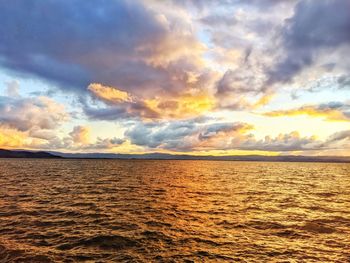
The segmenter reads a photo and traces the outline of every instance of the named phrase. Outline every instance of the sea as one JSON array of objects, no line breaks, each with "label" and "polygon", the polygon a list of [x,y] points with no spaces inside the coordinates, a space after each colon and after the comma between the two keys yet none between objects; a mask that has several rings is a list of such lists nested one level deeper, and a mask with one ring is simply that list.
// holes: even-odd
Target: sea
[{"label": "sea", "polygon": [[201,262],[350,262],[350,164],[341,163],[253,162],[178,160],[138,160],[0,159],[0,262]]}]

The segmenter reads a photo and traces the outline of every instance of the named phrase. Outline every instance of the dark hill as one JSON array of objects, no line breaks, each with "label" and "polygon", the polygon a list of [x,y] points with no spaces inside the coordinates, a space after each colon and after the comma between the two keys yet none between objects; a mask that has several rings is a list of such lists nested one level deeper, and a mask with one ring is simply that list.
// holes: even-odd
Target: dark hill
[{"label": "dark hill", "polygon": [[63,158],[50,153],[39,151],[41,152],[22,151],[15,151],[0,149],[0,158],[51,158],[49,159],[56,158]]},{"label": "dark hill", "polygon": [[251,155],[244,155],[216,156],[210,156],[212,155],[201,156],[181,154],[181,155],[176,154],[158,153],[134,154],[92,153],[71,153],[53,152],[49,152],[55,155],[60,156],[64,158],[75,158],[88,159],[142,159],[149,160],[147,159],[166,160],[211,160],[234,161],[252,161],[275,162],[327,162],[350,163],[350,156],[303,156],[287,155],[273,156]]}]

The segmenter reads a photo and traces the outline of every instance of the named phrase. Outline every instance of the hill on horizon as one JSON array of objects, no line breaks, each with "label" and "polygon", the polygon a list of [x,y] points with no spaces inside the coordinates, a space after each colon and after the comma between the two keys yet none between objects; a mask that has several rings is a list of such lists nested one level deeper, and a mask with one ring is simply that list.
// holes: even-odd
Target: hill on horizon
[{"label": "hill on horizon", "polygon": [[38,151],[38,152],[23,150],[10,150],[0,149],[0,158],[35,158],[52,159],[56,158],[77,159],[124,159],[131,160],[129,159],[149,160],[153,159],[162,160],[211,160],[234,161],[260,161],[283,162],[350,162],[350,156],[309,156],[283,155],[275,156],[253,155],[234,155],[218,156],[208,155],[202,156],[186,154],[173,154],[154,152],[155,153],[137,154],[102,153],[68,153],[52,151],[44,152],[46,151]]},{"label": "hill on horizon", "polygon": [[44,158],[48,159],[59,158],[63,158],[62,156],[58,156],[47,152],[41,151],[36,152],[19,150],[10,150],[0,149],[0,158]]}]

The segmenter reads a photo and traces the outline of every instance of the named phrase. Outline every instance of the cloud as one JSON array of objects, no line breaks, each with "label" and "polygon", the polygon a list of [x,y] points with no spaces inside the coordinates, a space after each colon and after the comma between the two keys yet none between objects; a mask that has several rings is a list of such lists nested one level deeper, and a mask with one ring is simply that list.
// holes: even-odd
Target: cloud
[{"label": "cloud", "polygon": [[148,148],[155,148],[176,149],[178,146],[182,148],[187,148],[188,138],[194,134],[198,129],[197,125],[196,125],[194,120],[189,120],[187,121],[177,121],[168,123],[166,122],[137,123],[135,126],[129,129],[125,132],[125,136],[130,139],[131,143],[141,146],[145,146]]},{"label": "cloud", "polygon": [[281,153],[298,151],[305,153],[319,150],[319,151],[339,149],[342,150],[350,145],[350,140],[349,131],[336,132],[324,140],[320,140],[315,136],[303,136],[297,131],[293,131],[289,133],[281,133],[275,137],[267,136],[260,139],[253,135],[255,128],[252,124],[237,122],[215,122],[215,119],[200,119],[196,118],[179,121],[141,122],[137,122],[125,132],[125,137],[134,145],[145,147],[146,150],[168,150],[180,152],[190,152],[218,150],[231,150],[260,151]]},{"label": "cloud", "polygon": [[234,24],[237,23],[237,19],[233,16],[222,16],[215,14],[210,14],[200,19],[200,22],[205,24],[209,26],[229,26]]},{"label": "cloud", "polygon": [[14,80],[14,81],[4,83],[6,84],[6,88],[5,93],[6,93],[8,97],[19,97],[19,82]]},{"label": "cloud", "polygon": [[52,140],[56,138],[56,131],[52,130],[42,129],[35,127],[30,130],[28,134],[29,137],[34,138],[40,139],[48,141]]},{"label": "cloud", "polygon": [[338,84],[340,89],[350,89],[350,75],[342,75],[338,77],[337,78],[337,84]]},{"label": "cloud", "polygon": [[[271,103],[274,96],[281,98],[286,93],[295,95],[294,108],[261,113],[266,116],[290,116],[305,115],[335,121],[350,121],[349,102],[318,103],[325,98],[323,93],[316,97],[313,104],[296,104],[298,92],[338,92],[342,96],[350,87],[349,69],[350,64],[346,57],[350,50],[350,11],[349,0],[320,1],[304,0],[224,0],[206,1],[108,0],[74,0],[60,1],[12,0],[0,2],[0,65],[5,75],[9,72],[17,74],[22,80],[31,79],[27,90],[29,95],[21,96],[18,82],[7,82],[0,100],[0,143],[9,147],[16,146],[49,149],[66,149],[72,151],[115,150],[132,145],[138,149],[161,149],[179,151],[239,150],[284,151],[309,151],[316,149],[338,148],[348,144],[347,131],[337,133],[322,142],[312,136],[304,136],[302,127],[296,127],[301,133],[291,132],[274,137],[268,136],[261,138],[253,125],[244,122],[248,119],[254,121],[254,110]],[[104,120],[116,122],[122,131],[126,130],[124,138],[115,138],[111,130],[108,138],[93,137],[99,131],[92,131],[86,123],[90,120]],[[52,95],[69,104],[71,97],[79,102],[68,105],[78,116],[84,118],[81,123],[59,103],[53,100]],[[203,120],[197,116],[225,116],[226,121],[230,113],[242,119],[226,122],[215,119]],[[71,132],[63,125],[72,117]],[[47,83],[41,81],[49,82],[48,92],[44,94]],[[234,110],[246,112],[235,114]],[[63,92],[56,92],[57,87]]]},{"label": "cloud", "polygon": [[18,148],[23,146],[23,143],[26,137],[26,134],[15,129],[10,128],[1,124],[0,125],[0,147],[3,148]]},{"label": "cloud", "polygon": [[333,134],[328,138],[327,143],[330,143],[340,141],[345,139],[350,140],[350,130],[347,130],[343,131],[337,132]]},{"label": "cloud", "polygon": [[[27,140],[22,143],[22,147],[25,147],[35,149],[58,150],[69,151],[82,151],[101,150],[103,151],[112,149],[117,148],[124,144],[126,141],[125,139],[113,137],[114,138],[102,138],[98,137],[94,140],[92,139],[91,132],[91,127],[87,126],[78,125],[73,128],[71,132],[62,137],[55,136],[42,138],[38,136],[31,140]],[[39,140],[35,139],[39,137]]]},{"label": "cloud", "polygon": [[[350,27],[350,2],[346,0],[318,1],[305,0],[298,3],[295,8],[294,15],[287,20],[282,30],[282,43],[286,52],[283,59],[277,64],[274,69],[270,71],[270,76],[269,83],[284,82],[290,81],[293,77],[302,71],[306,67],[311,66],[314,62],[316,56],[323,52],[332,51],[345,45],[349,47],[350,41],[350,36],[348,32]],[[328,61],[329,64],[334,61]]]},{"label": "cloud", "polygon": [[84,147],[84,149],[92,149],[101,150],[112,149],[118,147],[127,141],[125,139],[117,138],[113,137],[115,138],[107,138],[101,139],[103,138],[97,138],[96,142],[92,144],[90,144]]},{"label": "cloud", "polygon": [[263,113],[263,115],[271,117],[296,116],[301,115],[306,115],[314,117],[321,117],[329,121],[350,121],[350,105],[346,103],[338,102],[329,102],[331,103],[316,105],[308,105],[293,109],[285,110],[280,110]]},{"label": "cloud", "polygon": [[6,82],[6,96],[0,96],[0,147],[9,148],[31,148],[37,145],[51,141],[58,140],[57,135],[57,129],[70,120],[70,113],[67,112],[64,105],[59,103],[48,97],[42,96],[32,96],[24,97],[19,94],[19,83],[16,81]]},{"label": "cloud", "polygon": [[106,86],[96,83],[88,85],[88,89],[94,99],[104,103],[106,105],[100,106],[94,106],[86,100],[82,100],[83,107],[86,115],[93,119],[113,120],[124,118],[160,119],[187,118],[185,117],[195,116],[211,110],[215,105],[214,98],[209,94],[201,92],[186,93],[176,96],[170,97],[166,96],[160,97],[155,97],[152,99],[145,99],[113,87]]},{"label": "cloud", "polygon": [[303,92],[318,93],[323,91],[326,90],[334,92],[344,91],[349,89],[350,91],[350,76],[347,74],[336,74],[332,75],[324,75],[308,83],[308,84],[293,91],[292,96],[295,99],[299,98]]},{"label": "cloud", "polygon": [[339,131],[334,133],[331,135],[323,142],[318,145],[318,150],[339,150],[337,149],[345,150],[343,155],[349,155],[350,149],[350,130],[342,130],[344,131]]},{"label": "cloud", "polygon": [[235,70],[228,70],[218,82],[217,87],[216,95],[218,103],[217,107],[222,109],[223,108],[235,110],[246,110],[252,109],[263,106],[269,102],[273,95],[271,91],[266,91],[264,85],[264,77],[254,72],[254,68],[244,66],[239,69]]},{"label": "cloud", "polygon": [[192,119],[185,121],[146,123],[138,123],[125,132],[125,136],[134,144],[152,149],[163,149],[175,151],[198,151],[221,150],[252,150],[277,152],[304,151],[313,150],[320,146],[320,142],[314,136],[308,137],[303,137],[296,131],[286,134],[281,134],[274,138],[267,136],[262,139],[256,139],[252,132],[255,126],[245,123],[238,122],[230,123],[197,123]]},{"label": "cloud", "polygon": [[238,7],[242,8],[259,9],[263,9],[270,8],[278,6],[282,4],[289,4],[297,1],[295,0],[216,0],[212,1],[202,0],[172,0],[175,4],[186,7],[195,7],[199,10],[206,10],[214,8],[218,6],[223,6],[221,7],[228,8],[232,7],[236,8]]},{"label": "cloud", "polygon": [[61,124],[69,119],[69,114],[65,110],[64,106],[47,97],[29,97],[25,98],[19,97],[14,98],[12,97],[0,96],[0,124],[25,132],[33,129],[52,130],[56,128]]},{"label": "cloud", "polygon": [[0,96],[0,147],[9,148],[29,148],[37,143],[42,143],[42,141],[49,141],[57,139],[56,131],[61,125],[70,119],[70,115],[62,104],[58,103],[50,98],[44,96],[34,97],[23,97],[19,95],[19,84],[15,81],[7,83],[6,96]]},{"label": "cloud", "polygon": [[77,150],[105,150],[114,148],[119,146],[125,142],[125,139],[115,138],[102,138],[98,137],[93,143],[91,137],[91,131],[90,127],[84,126],[75,126],[71,132],[69,133],[69,137],[65,137],[60,144],[62,144],[57,148],[62,148],[76,151]]},{"label": "cloud", "polygon": [[226,96],[231,93],[232,94],[237,94],[258,93],[261,91],[260,89],[263,83],[261,80],[254,75],[254,72],[249,71],[247,67],[243,69],[233,70],[228,70],[219,81],[217,89],[217,95],[222,96]]},{"label": "cloud", "polygon": [[40,2],[33,0],[24,1],[18,0],[8,2],[0,1],[0,16],[2,21],[0,25],[0,64],[4,67],[23,74],[38,77],[53,82],[58,83],[60,88],[84,93],[87,86],[91,83],[102,83],[107,86],[119,87],[123,90],[132,92],[138,96],[147,97],[151,94],[160,93],[177,94],[189,89],[201,89],[207,86],[206,82],[210,81],[212,75],[205,65],[202,55],[206,48],[204,44],[197,40],[195,31],[188,16],[183,12],[176,12],[176,7],[166,8],[159,2],[94,0],[88,1],[83,0],[61,1],[49,0]]},{"label": "cloud", "polygon": [[[223,21],[219,28],[206,24],[206,28],[209,34],[213,47],[210,54],[213,60],[224,73],[216,83],[216,95],[218,102],[218,109],[243,110],[249,110],[263,106],[268,103],[271,98],[273,93],[277,92],[277,88],[273,88],[266,84],[269,77],[268,69],[275,63],[273,59],[276,55],[272,54],[271,50],[278,50],[275,43],[266,39],[274,39],[281,18],[274,15],[269,14],[262,16],[257,10],[243,9],[233,9],[219,14],[217,18],[222,17]],[[237,22],[233,24],[229,24],[225,23],[225,18],[235,17]],[[279,11],[284,13],[284,9]]]},{"label": "cloud", "polygon": [[203,132],[206,126],[206,122],[210,120],[205,117],[192,118],[192,119],[168,121],[139,122],[135,122],[133,126],[125,131],[125,137],[129,139],[132,144],[143,146],[150,148],[154,148],[175,149],[180,148],[184,150],[188,150],[191,149],[193,143],[192,139],[199,140],[199,135],[201,131]]},{"label": "cloud", "polygon": [[318,148],[319,142],[314,136],[306,137],[301,137],[298,131],[294,131],[286,134],[280,134],[274,138],[267,136],[263,139],[259,140],[255,140],[254,138],[239,143],[238,148],[244,150],[249,150],[272,151],[277,152],[300,151],[304,151],[313,150]]},{"label": "cloud", "polygon": [[80,126],[76,126],[69,134],[71,137],[75,145],[76,144],[88,144],[90,141],[90,132],[91,132],[89,127]]},{"label": "cloud", "polygon": [[108,104],[113,104],[121,102],[125,102],[132,101],[132,99],[127,92],[119,90],[119,89],[102,85],[98,83],[93,83],[88,86],[88,90],[91,91],[94,96],[102,100]]}]

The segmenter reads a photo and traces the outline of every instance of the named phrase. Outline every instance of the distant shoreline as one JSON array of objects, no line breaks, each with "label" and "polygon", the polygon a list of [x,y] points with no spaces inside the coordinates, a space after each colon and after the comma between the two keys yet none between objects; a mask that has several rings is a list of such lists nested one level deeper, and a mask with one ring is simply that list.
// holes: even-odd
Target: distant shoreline
[{"label": "distant shoreline", "polygon": [[[350,163],[350,159],[349,161],[336,160],[332,161],[322,160],[279,160],[281,161],[275,160],[240,160],[234,159],[230,160],[224,159],[194,159],[196,158],[190,159],[182,159],[178,158],[168,159],[143,158],[83,158],[75,157],[77,158],[70,157],[68,158],[59,158],[57,159],[66,160],[106,160],[135,161],[187,161],[213,161],[234,162],[267,162],[276,163],[280,162],[291,163],[341,163],[345,164]],[[41,159],[39,158],[30,158],[33,159]]]},{"label": "distant shoreline", "polygon": [[177,155],[161,153],[133,154],[120,154],[98,153],[72,153],[50,152],[40,151],[38,152],[22,150],[6,150],[0,149],[0,158],[19,159],[72,159],[76,160],[80,159],[103,160],[195,160],[218,161],[238,161],[265,162],[303,162],[334,163],[350,163],[350,156],[295,156],[291,155],[283,156],[274,156],[252,155],[242,155],[220,156],[215,156]]}]

